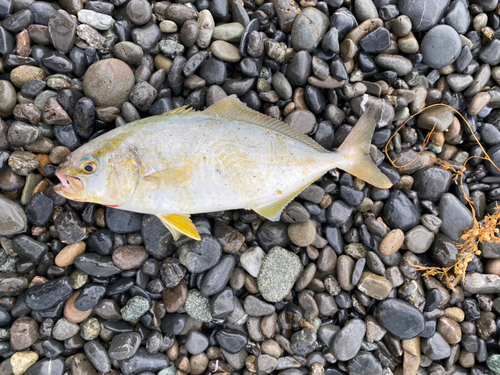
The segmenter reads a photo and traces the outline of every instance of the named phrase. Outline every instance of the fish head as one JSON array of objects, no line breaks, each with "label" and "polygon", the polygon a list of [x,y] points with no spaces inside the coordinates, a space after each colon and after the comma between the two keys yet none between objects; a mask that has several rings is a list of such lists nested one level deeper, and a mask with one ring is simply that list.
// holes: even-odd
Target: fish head
[{"label": "fish head", "polygon": [[133,146],[122,145],[117,147],[111,142],[102,141],[98,138],[79,148],[70,154],[67,160],[58,167],[56,174],[60,181],[58,185],[54,187],[54,191],[68,199],[81,202],[91,202],[109,206],[117,207],[124,203],[133,193],[138,179],[139,167],[137,155]]}]

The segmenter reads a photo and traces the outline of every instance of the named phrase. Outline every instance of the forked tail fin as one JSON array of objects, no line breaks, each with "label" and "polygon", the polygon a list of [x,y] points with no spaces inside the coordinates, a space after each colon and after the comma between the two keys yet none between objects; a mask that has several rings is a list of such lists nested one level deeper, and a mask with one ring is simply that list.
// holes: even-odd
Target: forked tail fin
[{"label": "forked tail fin", "polygon": [[380,172],[380,171],[373,162],[370,155],[370,146],[373,133],[381,113],[382,102],[378,99],[370,108],[366,109],[337,151],[338,152],[337,167],[365,181],[370,184],[379,188],[390,188],[392,184],[386,175]]}]

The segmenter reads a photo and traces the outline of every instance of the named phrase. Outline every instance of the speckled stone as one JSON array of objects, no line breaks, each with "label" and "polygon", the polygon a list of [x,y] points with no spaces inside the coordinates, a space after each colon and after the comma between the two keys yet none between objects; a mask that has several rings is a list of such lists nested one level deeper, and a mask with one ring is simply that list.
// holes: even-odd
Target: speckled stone
[{"label": "speckled stone", "polygon": [[138,319],[148,311],[150,307],[150,302],[144,297],[140,296],[136,296],[131,298],[124,307],[121,312],[122,314],[122,319],[126,321],[134,321]]},{"label": "speckled stone", "polygon": [[193,318],[199,320],[203,322],[208,322],[212,320],[212,316],[210,310],[210,302],[209,298],[205,297],[196,289],[193,289],[189,291],[184,308],[187,313]]},{"label": "speckled stone", "polygon": [[302,272],[303,267],[297,255],[283,248],[276,246],[270,250],[263,260],[262,265],[257,280],[259,290],[263,298],[270,302],[277,302],[283,299],[291,290],[295,282]]}]

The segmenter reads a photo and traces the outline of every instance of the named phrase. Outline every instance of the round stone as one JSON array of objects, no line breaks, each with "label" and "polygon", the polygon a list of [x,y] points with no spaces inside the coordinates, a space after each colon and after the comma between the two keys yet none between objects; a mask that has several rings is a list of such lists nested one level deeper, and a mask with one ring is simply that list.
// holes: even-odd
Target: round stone
[{"label": "round stone", "polygon": [[297,51],[305,50],[312,53],[319,44],[329,25],[329,20],[325,13],[314,7],[308,7],[298,14],[294,21],[291,33],[292,42],[293,48]]},{"label": "round stone", "polygon": [[83,86],[85,95],[91,99],[96,106],[112,106],[120,108],[128,99],[130,92],[134,86],[135,82],[134,73],[126,63],[118,59],[104,59],[92,64],[88,69],[83,78]]},{"label": "round stone", "polygon": [[458,57],[461,51],[462,43],[459,35],[453,27],[446,25],[438,25],[428,31],[422,40],[420,47],[421,52],[423,56],[423,62],[430,67],[436,69],[441,69],[453,63]]},{"label": "round stone", "polygon": [[35,352],[31,351],[21,351],[16,353],[10,358],[10,362],[14,375],[21,375],[25,373],[27,369],[31,366],[38,360],[39,356]]},{"label": "round stone", "polygon": [[311,245],[314,241],[316,237],[316,228],[314,224],[310,219],[308,221],[300,223],[293,223],[288,226],[288,235],[291,241],[296,245],[301,247],[305,247]]}]

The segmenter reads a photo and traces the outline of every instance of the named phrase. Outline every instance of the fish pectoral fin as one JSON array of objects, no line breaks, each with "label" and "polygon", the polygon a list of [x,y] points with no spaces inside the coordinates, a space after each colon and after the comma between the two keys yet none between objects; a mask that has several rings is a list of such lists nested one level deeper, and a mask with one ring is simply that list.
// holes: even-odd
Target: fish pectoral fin
[{"label": "fish pectoral fin", "polygon": [[321,176],[318,176],[295,191],[291,193],[286,196],[280,196],[276,198],[276,200],[271,203],[264,205],[250,208],[256,212],[263,217],[271,221],[279,221],[282,212],[287,205],[298,195],[318,178]]},{"label": "fish pectoral fin", "polygon": [[196,240],[200,240],[201,238],[195,226],[189,217],[189,216],[174,214],[168,215],[156,215],[169,230],[172,234],[175,241],[179,238],[181,234],[185,235]]},{"label": "fish pectoral fin", "polygon": [[172,187],[177,186],[187,181],[192,175],[194,168],[191,166],[181,166],[183,167],[168,168],[148,175],[143,178],[144,181],[150,183],[156,188],[163,187]]}]

